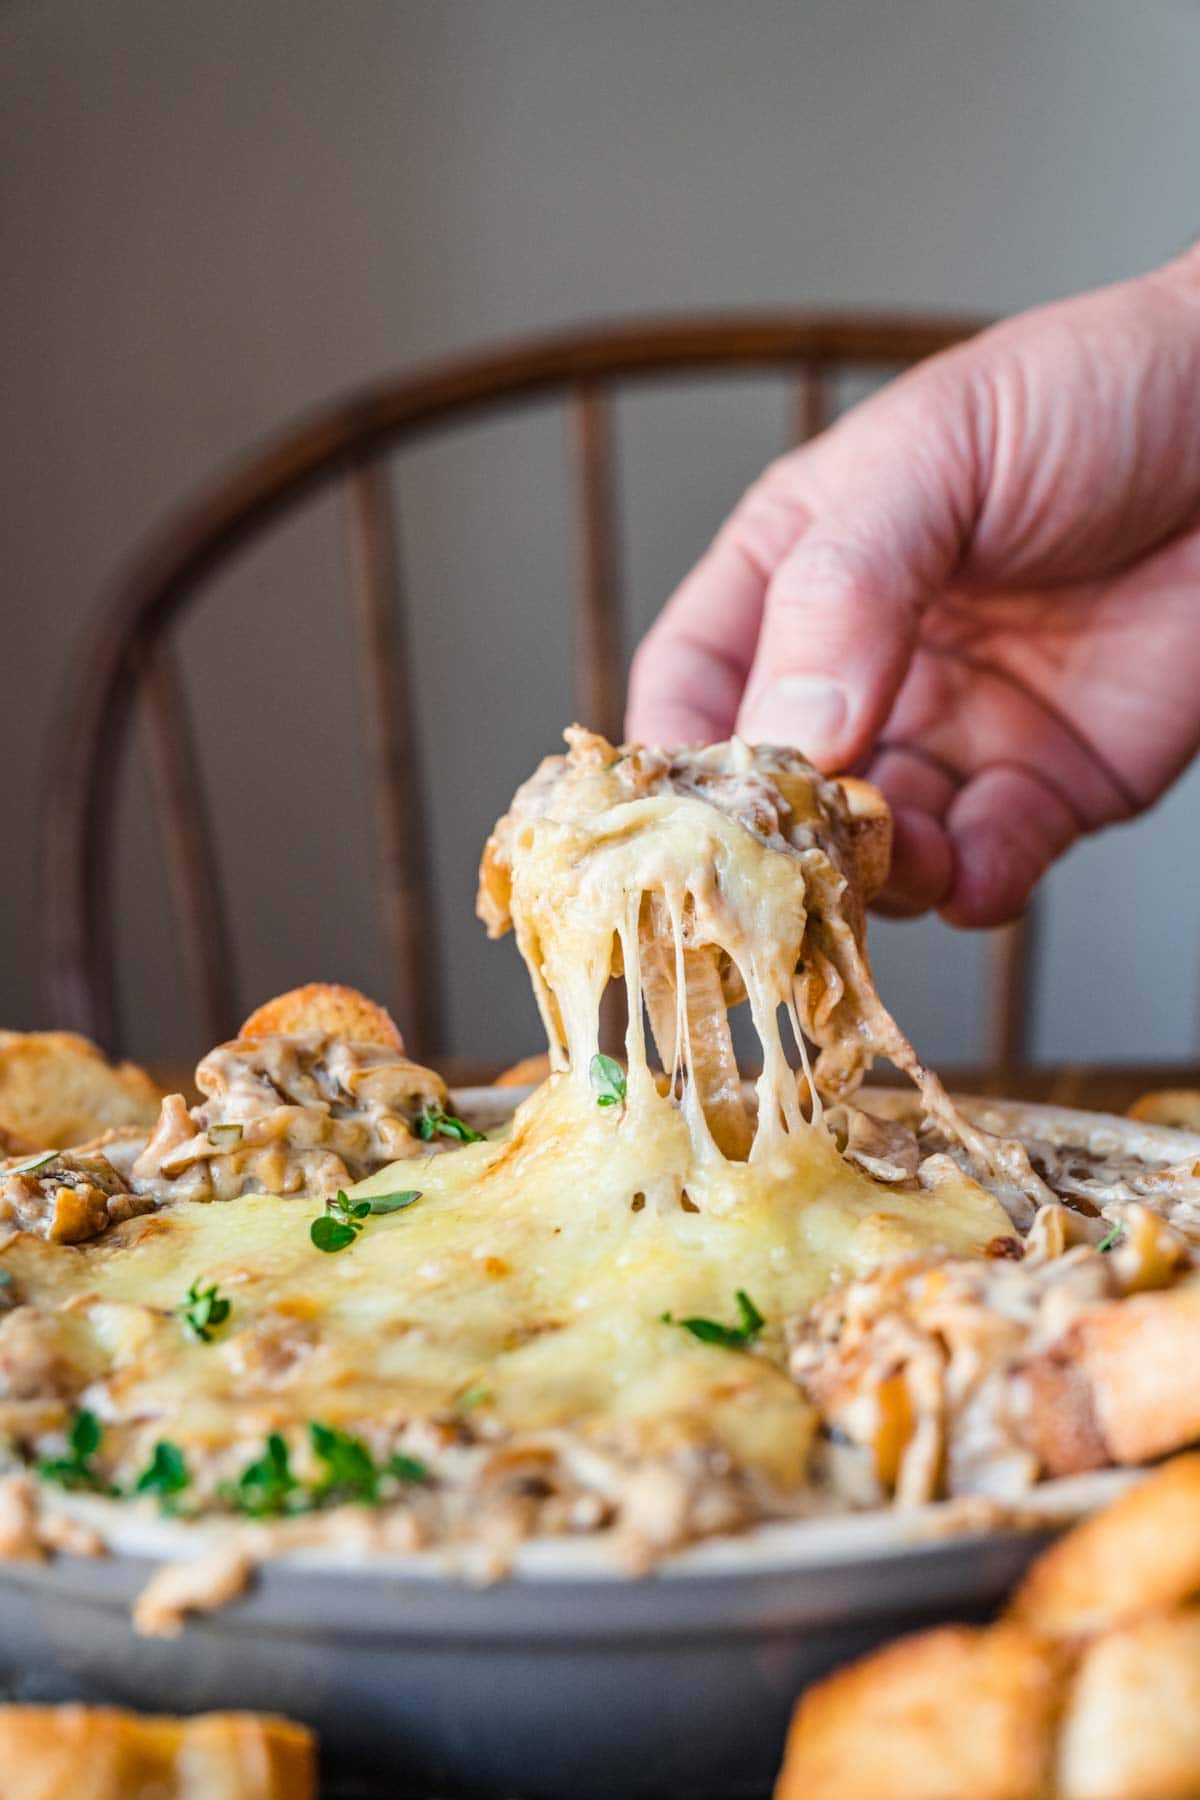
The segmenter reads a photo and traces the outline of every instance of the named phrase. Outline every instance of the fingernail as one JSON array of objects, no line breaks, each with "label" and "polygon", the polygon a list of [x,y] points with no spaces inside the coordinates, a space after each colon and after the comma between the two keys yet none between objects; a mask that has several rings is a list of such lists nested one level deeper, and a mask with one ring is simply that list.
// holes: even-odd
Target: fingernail
[{"label": "fingernail", "polygon": [[749,708],[742,729],[743,735],[755,742],[794,747],[805,753],[823,755],[837,746],[847,718],[847,705],[844,691],[837,685],[819,677],[788,676],[764,688]]}]

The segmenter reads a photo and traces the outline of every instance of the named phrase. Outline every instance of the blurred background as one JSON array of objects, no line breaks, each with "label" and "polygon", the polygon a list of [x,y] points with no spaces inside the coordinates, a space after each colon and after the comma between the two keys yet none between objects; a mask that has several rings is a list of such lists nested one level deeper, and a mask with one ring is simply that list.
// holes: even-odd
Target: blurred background
[{"label": "blurred background", "polygon": [[[1000,314],[1144,269],[1176,252],[1200,230],[1200,4],[1188,0],[393,0],[0,0],[0,264],[3,527],[0,1020],[18,1028],[48,1023],[39,972],[37,771],[56,726],[67,656],[100,587],[165,511],[284,422],[340,390],[435,355],[592,319],[776,305]],[[394,460],[410,592],[420,731],[431,781],[430,846],[448,993],[446,1048],[462,1058],[510,1058],[540,1046],[535,1013],[512,943],[489,946],[473,916],[474,872],[485,831],[572,714],[568,596],[573,578],[561,412],[546,408],[462,432]],[[180,642],[229,896],[245,1004],[306,978],[383,987],[340,508],[326,500],[286,524],[210,592]],[[1200,829],[1200,769],[1147,820],[1077,849],[1047,885],[1033,1044],[1043,1059],[1185,1059],[1196,1047],[1198,926],[1190,851]],[[645,390],[620,403],[625,655],[750,479],[788,439],[786,396],[778,383],[756,379]],[[120,811],[118,906],[127,1048],[142,1057],[189,1058],[200,1046],[175,950],[162,865],[136,742]],[[874,928],[880,987],[926,1055],[950,1063],[981,1054],[983,944],[932,922]]]}]

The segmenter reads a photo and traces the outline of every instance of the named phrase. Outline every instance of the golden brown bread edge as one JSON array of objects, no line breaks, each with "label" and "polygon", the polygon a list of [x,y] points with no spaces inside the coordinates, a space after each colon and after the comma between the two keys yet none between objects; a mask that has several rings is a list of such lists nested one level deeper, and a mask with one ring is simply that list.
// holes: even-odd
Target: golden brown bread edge
[{"label": "golden brown bread edge", "polygon": [[7,1139],[14,1153],[21,1149],[66,1148],[97,1137],[110,1129],[149,1128],[155,1123],[164,1093],[145,1071],[130,1063],[111,1064],[95,1044],[73,1033],[55,1031],[24,1033],[0,1030],[0,1151]]},{"label": "golden brown bread edge", "polygon": [[989,1627],[943,1627],[897,1642],[811,1687],[795,1710],[775,1800],[1022,1800],[1194,1800],[1200,1793],[1200,1504],[1200,1454],[1189,1454],[1164,1465],[1108,1508],[1074,1528],[1034,1563],[999,1624]]},{"label": "golden brown bread edge", "polygon": [[1128,1109],[1128,1116],[1140,1122],[1200,1133],[1200,1088],[1171,1088],[1151,1091],[1139,1097]]},{"label": "golden brown bread edge", "polygon": [[217,1800],[316,1800],[316,1743],[307,1728],[283,1718],[245,1713],[214,1713],[191,1718],[145,1717],[120,1709],[69,1705],[52,1707],[0,1706],[0,1791],[6,1800]]},{"label": "golden brown bread edge", "polygon": [[274,998],[253,1011],[241,1027],[240,1037],[253,1038],[274,1035],[324,1035],[344,1038],[349,1041],[380,1046],[404,1053],[403,1037],[387,1010],[352,987],[334,983],[307,983]]}]

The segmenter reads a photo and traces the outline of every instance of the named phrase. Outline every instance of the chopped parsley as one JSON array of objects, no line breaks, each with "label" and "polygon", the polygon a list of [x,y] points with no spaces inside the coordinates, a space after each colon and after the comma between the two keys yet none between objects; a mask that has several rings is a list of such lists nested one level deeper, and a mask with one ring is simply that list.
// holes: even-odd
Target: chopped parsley
[{"label": "chopped parsley", "polygon": [[695,1316],[676,1320],[668,1311],[661,1314],[661,1322],[676,1325],[687,1331],[700,1342],[735,1350],[749,1349],[767,1322],[746,1292],[738,1289],[735,1296],[740,1319],[739,1326],[728,1326],[707,1318]]},{"label": "chopped parsley", "polygon": [[206,1343],[211,1341],[216,1330],[229,1318],[232,1308],[230,1300],[222,1296],[216,1283],[201,1289],[197,1279],[190,1286],[184,1301],[178,1310],[189,1333],[198,1341]]},{"label": "chopped parsley", "polygon": [[39,1477],[73,1491],[92,1491],[108,1494],[115,1491],[93,1462],[102,1440],[102,1427],[96,1415],[87,1409],[82,1409],[75,1415],[68,1432],[68,1454],[61,1458],[44,1459],[36,1465]]},{"label": "chopped parsley", "polygon": [[190,1485],[190,1477],[183,1452],[173,1442],[162,1440],[155,1444],[150,1462],[136,1480],[132,1490],[134,1494],[152,1494],[158,1496],[163,1512],[175,1511],[177,1496]]},{"label": "chopped parsley", "polygon": [[220,1497],[236,1511],[253,1518],[288,1516],[315,1509],[349,1503],[376,1505],[390,1497],[393,1482],[409,1484],[428,1481],[431,1474],[423,1462],[399,1451],[382,1464],[376,1462],[364,1440],[352,1434],[315,1420],[308,1423],[309,1441],[321,1470],[317,1480],[306,1486],[293,1472],[285,1439],[277,1433],[268,1437],[263,1455],[248,1464],[236,1482],[219,1488]]},{"label": "chopped parsley", "polygon": [[485,1134],[476,1131],[461,1119],[446,1112],[437,1104],[428,1104],[415,1120],[413,1126],[415,1133],[422,1141],[430,1142],[438,1135],[466,1144],[485,1141]]},{"label": "chopped parsley", "polygon": [[210,1143],[224,1151],[232,1151],[243,1141],[243,1126],[239,1122],[217,1123],[209,1127],[207,1133]]},{"label": "chopped parsley", "polygon": [[491,1403],[493,1396],[490,1386],[485,1381],[477,1381],[466,1388],[457,1398],[456,1405],[459,1410],[468,1410]]},{"label": "chopped parsley", "polygon": [[1118,1220],[1110,1229],[1097,1246],[1099,1252],[1104,1253],[1113,1249],[1124,1235],[1124,1223]]},{"label": "chopped parsley", "polygon": [[617,1060],[603,1053],[597,1053],[591,1060],[589,1073],[591,1084],[597,1095],[596,1104],[602,1108],[625,1104],[627,1090],[627,1077]]}]

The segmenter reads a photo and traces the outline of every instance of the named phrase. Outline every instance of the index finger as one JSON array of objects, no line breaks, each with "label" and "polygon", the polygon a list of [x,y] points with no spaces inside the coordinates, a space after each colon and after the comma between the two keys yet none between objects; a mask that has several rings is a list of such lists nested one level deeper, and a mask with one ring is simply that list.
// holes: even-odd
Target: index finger
[{"label": "index finger", "polygon": [[699,562],[679,586],[638,649],[632,664],[626,734],[631,741],[668,745],[719,741],[731,735],[757,643],[768,583],[810,520],[806,508],[790,499],[771,469],[744,497]]}]

